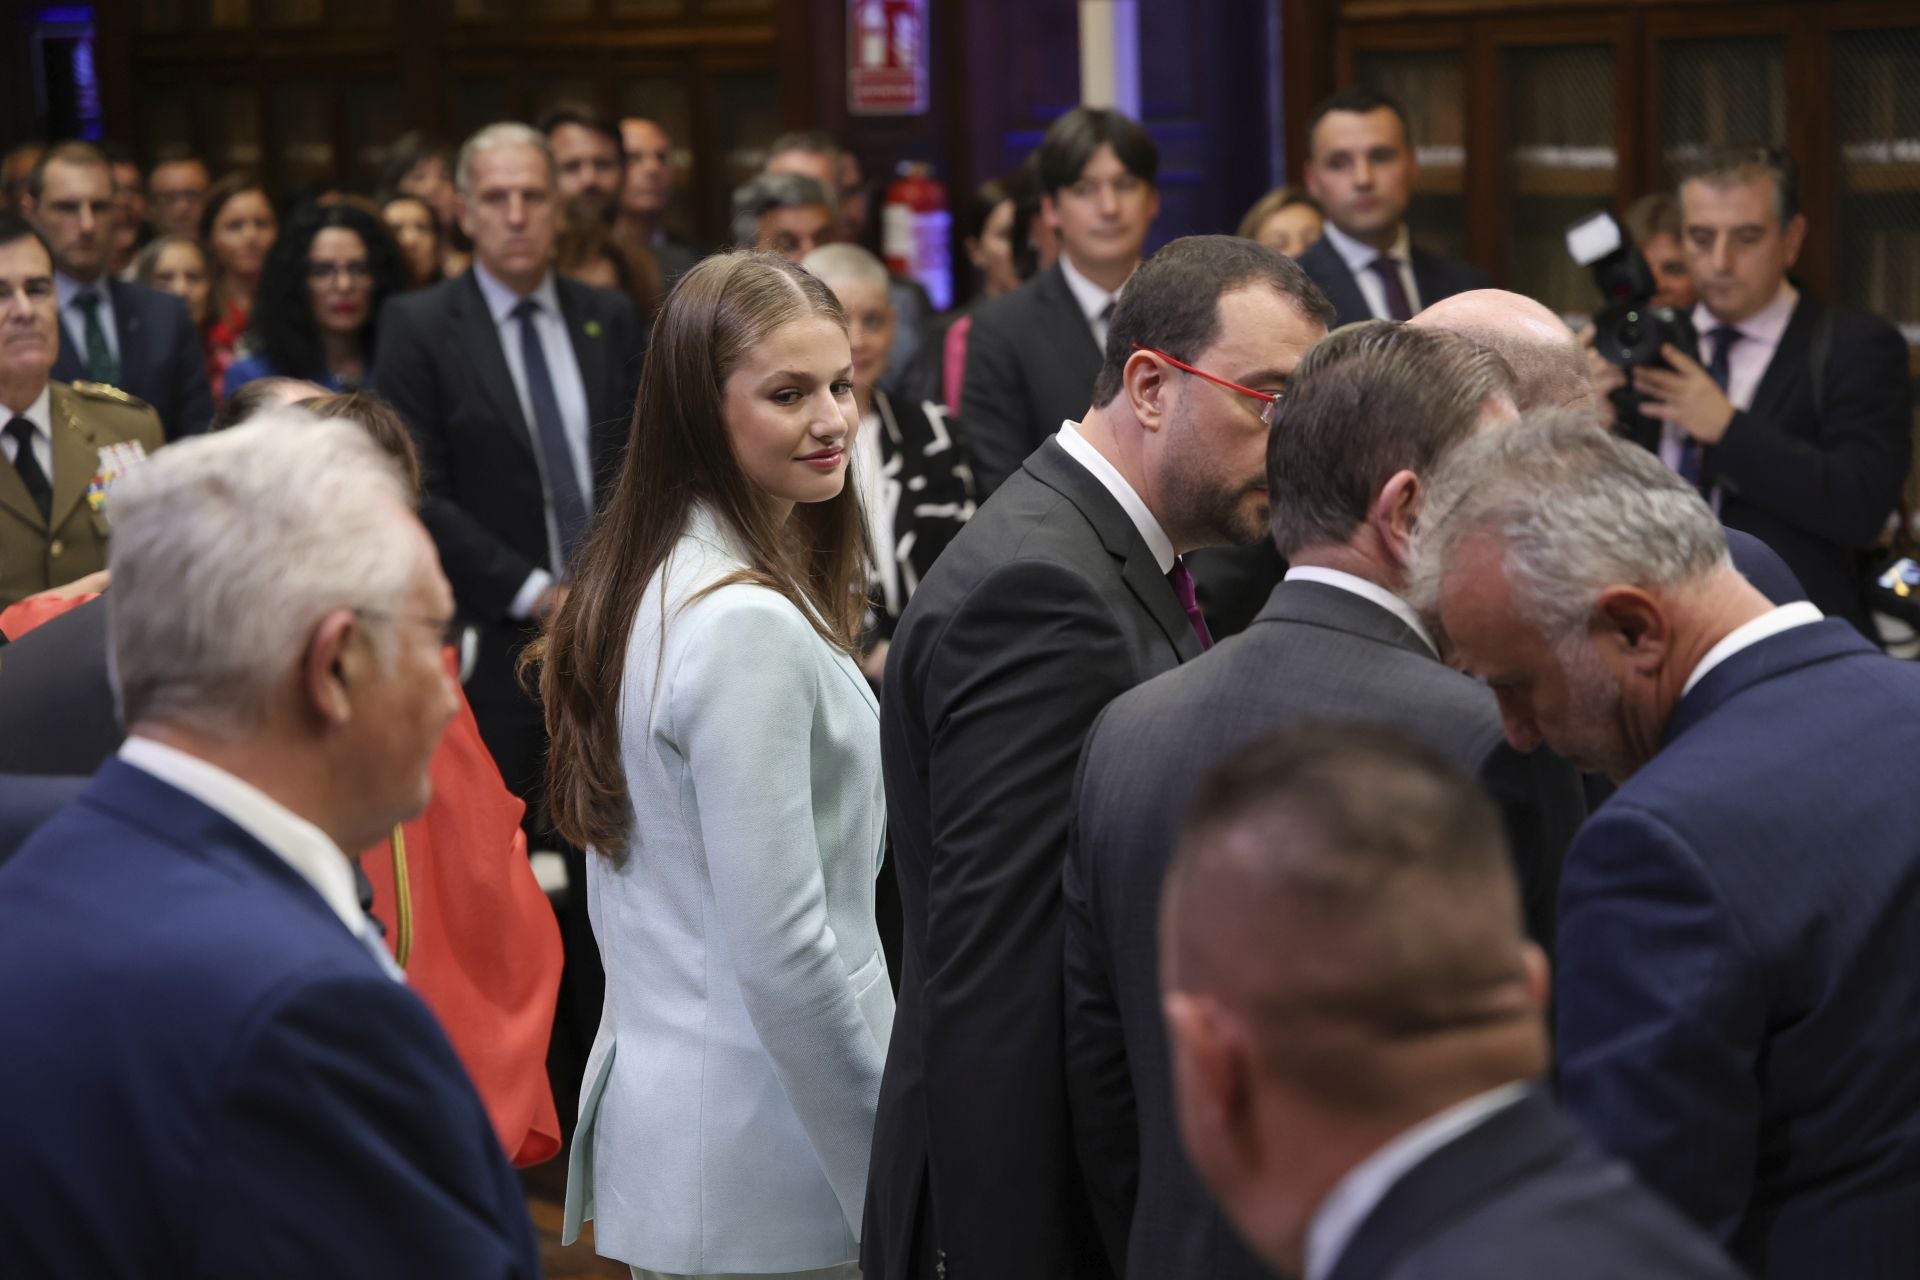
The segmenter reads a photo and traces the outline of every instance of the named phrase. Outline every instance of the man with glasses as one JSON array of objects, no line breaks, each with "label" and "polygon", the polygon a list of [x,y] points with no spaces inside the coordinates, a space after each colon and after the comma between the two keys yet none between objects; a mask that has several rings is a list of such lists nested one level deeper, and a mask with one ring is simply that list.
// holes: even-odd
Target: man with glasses
[{"label": "man with glasses", "polygon": [[1276,729],[1314,720],[1363,721],[1399,727],[1430,743],[1486,785],[1504,811],[1529,933],[1544,946],[1550,941],[1559,861],[1585,810],[1578,775],[1550,753],[1519,754],[1504,744],[1498,706],[1487,689],[1442,664],[1427,626],[1404,600],[1409,536],[1422,506],[1423,476],[1461,440],[1515,419],[1513,377],[1502,358],[1456,334],[1371,320],[1333,333],[1301,361],[1280,404],[1267,459],[1273,538],[1291,568],[1251,626],[1235,640],[1118,698],[1093,727],[1082,763],[1064,879],[1067,1078],[1079,1155],[1117,1272],[1153,1280],[1262,1279],[1270,1274],[1241,1244],[1194,1175],[1179,1144],[1156,964],[1156,922],[1162,883],[1197,780],[1239,747]]},{"label": "man with glasses", "polygon": [[199,227],[211,178],[206,164],[196,156],[163,161],[155,166],[148,177],[149,204],[155,235],[172,235],[198,240]]},{"label": "man with glasses", "polygon": [[1322,337],[1332,310],[1291,259],[1248,240],[1208,235],[1175,241],[1139,270],[1112,318],[1113,333],[1087,409],[1042,443],[934,563],[898,622],[882,689],[882,752],[904,921],[900,1000],[879,1103],[860,1264],[868,1280],[947,1275],[1056,1280],[1107,1273],[1076,1170],[1063,1085],[1060,882],[1076,761],[1088,726],[1115,695],[1203,653],[1210,643],[1182,557],[1189,550],[1263,537],[1269,516],[1265,459],[1272,409],[1301,356]]},{"label": "man with glasses", "polygon": [[118,388],[154,407],[170,440],[205,430],[214,410],[202,347],[184,301],[157,289],[113,278],[110,271],[122,215],[117,180],[106,154],[89,142],[63,142],[50,149],[31,172],[25,199],[26,214],[52,247],[61,326],[60,352],[53,374],[60,382],[86,382]]},{"label": "man with glasses", "polygon": [[1141,261],[1147,233],[1159,211],[1156,145],[1139,123],[1111,109],[1079,107],[1051,125],[1035,155],[1043,189],[1042,218],[1060,233],[1060,260],[1016,290],[978,309],[969,338],[962,396],[965,412],[961,422],[982,500],[1013,474],[1062,419],[1080,411],[1100,371],[1115,303]]},{"label": "man with glasses", "polygon": [[454,599],[397,468],[356,425],[299,416],[176,444],[121,482],[108,605],[116,694],[130,736],[81,793],[0,869],[0,970],[24,977],[0,992],[6,1026],[29,1029],[0,1054],[0,1089],[33,1102],[0,1122],[0,1256],[38,1274],[538,1275],[539,1261],[523,1199],[482,1103],[432,1013],[409,988],[356,897],[349,854],[373,844],[428,803],[431,759],[458,701],[441,644]]}]

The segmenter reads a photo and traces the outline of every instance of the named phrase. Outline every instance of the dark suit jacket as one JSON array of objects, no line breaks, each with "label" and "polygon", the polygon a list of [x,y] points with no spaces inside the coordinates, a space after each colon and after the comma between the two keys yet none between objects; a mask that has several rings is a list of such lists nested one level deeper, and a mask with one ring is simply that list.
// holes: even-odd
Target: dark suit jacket
[{"label": "dark suit jacket", "polygon": [[[538,711],[517,685],[512,666],[532,628],[507,616],[510,604],[534,568],[552,569],[534,430],[521,410],[496,326],[472,272],[419,291],[398,295],[384,304],[375,359],[376,389],[393,403],[412,428],[420,451],[425,493],[421,516],[434,539],[461,612],[481,626],[480,654],[467,689],[484,734],[511,788],[524,794],[530,767],[528,735],[538,741]],[[626,296],[559,277],[555,285],[587,395],[594,491],[601,498],[610,486],[628,438],[644,343],[637,312]]]},{"label": "dark suit jacket", "polygon": [[1910,1278],[1920,1251],[1920,787],[1915,784],[1916,744],[1920,744],[1920,667],[1880,655],[1843,621],[1831,619],[1778,634],[1728,658],[1678,703],[1659,753],[1598,810],[1569,850],[1562,887],[1557,1009],[1560,1079],[1567,1107],[1595,1139],[1727,1244],[1743,1263],[1768,1277]]},{"label": "dark suit jacket", "polygon": [[1874,544],[1896,504],[1909,471],[1912,442],[1907,346],[1896,329],[1876,315],[1832,308],[1832,342],[1822,381],[1824,411],[1815,412],[1809,356],[1813,330],[1824,304],[1803,293],[1753,397],[1753,409],[1736,413],[1722,440],[1707,452],[1702,481],[1719,486],[1722,522],[1760,537],[1787,562],[1815,605],[1872,635],[1855,560],[1857,550]]},{"label": "dark suit jacket", "polygon": [[539,1262],[522,1195],[479,1099],[434,1018],[403,983],[392,980],[299,873],[225,817],[151,775],[115,759],[0,871],[0,971],[34,978],[0,984],[0,1024],[12,1028],[0,1069],[0,1199],[0,1273],[22,1276],[537,1276]]},{"label": "dark suit jacket", "polygon": [[[1318,284],[1337,312],[1335,327],[1374,317],[1357,282],[1333,245],[1323,238],[1298,257],[1299,266]],[[1416,311],[1455,294],[1488,287],[1491,282],[1484,271],[1469,263],[1432,254],[1414,245],[1409,252],[1419,298]]]},{"label": "dark suit jacket", "polygon": [[1047,441],[953,541],[911,599],[894,637],[883,693],[882,744],[891,833],[905,920],[899,1001],[880,1097],[862,1243],[862,1269],[868,1280],[928,1277],[940,1252],[951,1280],[1053,1280],[1107,1272],[1074,1172],[1061,1057],[1060,882],[1075,765],[1087,727],[1113,696],[1200,653],[1198,640],[1147,545],[1116,500],[1055,441]]},{"label": "dark suit jacket", "polygon": [[1560,860],[1586,810],[1574,768],[1544,750],[1522,757],[1506,745],[1496,703],[1485,687],[1441,663],[1405,623],[1384,608],[1336,586],[1299,580],[1282,583],[1245,633],[1115,699],[1090,734],[1077,785],[1075,821],[1065,872],[1067,1079],[1079,1150],[1109,1250],[1128,1276],[1156,1280],[1265,1277],[1266,1271],[1241,1247],[1186,1162],[1177,1129],[1158,977],[1159,893],[1194,786],[1209,769],[1240,746],[1281,727],[1315,719],[1366,721],[1398,727],[1428,741],[1486,784],[1501,806],[1514,848],[1530,930],[1550,943]]},{"label": "dark suit jacket", "polygon": [[1739,1270],[1704,1236],[1635,1182],[1626,1168],[1595,1153],[1538,1089],[1428,1155],[1393,1184],[1361,1222],[1332,1267],[1327,1280],[1479,1280],[1497,1277],[1532,1280],[1739,1280]]},{"label": "dark suit jacket", "polygon": [[0,864],[4,864],[29,836],[79,793],[87,783],[86,777],[0,772]]},{"label": "dark suit jacket", "polygon": [[108,677],[106,600],[99,597],[46,622],[0,651],[0,772],[90,776],[124,739]]},{"label": "dark suit jacket", "polygon": [[1011,293],[983,304],[976,311],[968,342],[962,394],[963,413],[959,422],[973,466],[979,497],[984,500],[1021,467],[1026,458],[1066,420],[1078,421],[1086,412],[1104,356],[1057,263]]},{"label": "dark suit jacket", "polygon": [[[183,299],[142,284],[114,280],[109,283],[120,361],[118,388],[147,402],[160,415],[167,441],[205,431],[214,413],[205,353]],[[87,378],[81,335],[72,331],[63,313],[60,350],[51,375],[54,380],[69,383]]]}]

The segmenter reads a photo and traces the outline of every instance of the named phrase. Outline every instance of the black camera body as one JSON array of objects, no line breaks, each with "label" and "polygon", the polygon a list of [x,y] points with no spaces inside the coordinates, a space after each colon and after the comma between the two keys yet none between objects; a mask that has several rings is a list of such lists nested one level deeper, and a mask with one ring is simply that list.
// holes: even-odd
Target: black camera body
[{"label": "black camera body", "polygon": [[1612,214],[1602,211],[1571,225],[1566,234],[1569,251],[1577,263],[1588,267],[1605,303],[1592,317],[1596,349],[1608,362],[1627,368],[1646,366],[1666,367],[1660,353],[1663,346],[1670,343],[1691,358],[1698,359],[1698,340],[1690,317],[1681,311],[1652,302],[1657,286],[1643,254],[1626,238]]}]

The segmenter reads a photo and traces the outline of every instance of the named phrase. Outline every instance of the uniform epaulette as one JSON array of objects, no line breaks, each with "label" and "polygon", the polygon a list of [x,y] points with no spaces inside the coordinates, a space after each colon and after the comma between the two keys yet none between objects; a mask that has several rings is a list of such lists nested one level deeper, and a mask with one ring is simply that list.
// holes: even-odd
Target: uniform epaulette
[{"label": "uniform epaulette", "polygon": [[75,381],[70,384],[73,391],[88,398],[108,401],[142,409],[152,408],[145,401],[118,388],[107,384],[87,381]]}]

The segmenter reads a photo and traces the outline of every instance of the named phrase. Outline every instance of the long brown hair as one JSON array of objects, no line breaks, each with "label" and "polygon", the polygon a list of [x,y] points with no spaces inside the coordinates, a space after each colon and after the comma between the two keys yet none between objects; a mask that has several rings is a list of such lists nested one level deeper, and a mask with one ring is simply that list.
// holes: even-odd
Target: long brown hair
[{"label": "long brown hair", "polygon": [[846,319],[833,293],[814,277],[774,254],[742,251],[707,258],[682,278],[660,313],[646,358],[627,448],[610,501],[595,522],[577,557],[572,589],[522,661],[522,671],[537,665],[550,747],[547,789],[553,824],[570,842],[614,856],[626,849],[633,822],[620,750],[619,707],[626,650],[643,595],[683,532],[696,503],[705,503],[748,551],[749,568],[719,583],[749,581],[777,592],[797,606],[823,638],[846,653],[855,651],[865,606],[866,542],[858,496],[851,482],[830,501],[795,505],[788,521],[778,521],[769,498],[744,474],[732,451],[724,413],[725,382],[753,348],[786,323],[821,315],[845,328]]}]

